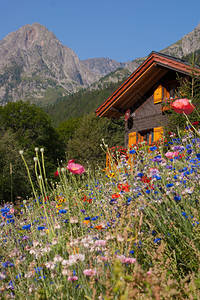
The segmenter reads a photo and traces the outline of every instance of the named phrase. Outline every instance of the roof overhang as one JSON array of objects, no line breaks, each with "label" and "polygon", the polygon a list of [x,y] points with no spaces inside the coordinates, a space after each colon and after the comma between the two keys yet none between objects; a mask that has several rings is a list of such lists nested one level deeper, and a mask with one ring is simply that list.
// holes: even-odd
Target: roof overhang
[{"label": "roof overhang", "polygon": [[[186,61],[163,54],[155,52],[152,52],[148,57],[121,85],[115,92],[110,95],[95,112],[97,116],[103,117],[114,118],[118,118],[124,115],[127,109],[135,103],[154,85],[170,70],[187,75],[191,73],[191,67]],[[198,67],[197,72],[200,73],[200,69]]]}]

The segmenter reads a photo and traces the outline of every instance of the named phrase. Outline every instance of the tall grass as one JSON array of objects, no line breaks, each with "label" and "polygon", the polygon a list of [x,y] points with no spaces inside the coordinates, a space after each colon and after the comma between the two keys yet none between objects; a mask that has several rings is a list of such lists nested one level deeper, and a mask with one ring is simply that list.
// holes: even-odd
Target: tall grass
[{"label": "tall grass", "polygon": [[[199,205],[200,175],[200,139],[190,130],[179,137],[151,147],[141,144],[132,149],[128,163],[125,157],[117,155],[118,165],[106,175],[101,169],[97,170],[94,177],[89,169],[82,175],[69,173],[65,165],[61,167],[56,181],[49,186],[46,179],[43,149],[40,153],[36,148],[35,167],[37,182],[31,182],[33,189],[33,197],[25,200],[16,207],[6,203],[1,209],[0,230],[0,298],[31,299],[166,299],[200,299],[200,278],[199,273],[200,253],[200,218]],[[170,160],[165,154],[170,152],[175,153]]]}]

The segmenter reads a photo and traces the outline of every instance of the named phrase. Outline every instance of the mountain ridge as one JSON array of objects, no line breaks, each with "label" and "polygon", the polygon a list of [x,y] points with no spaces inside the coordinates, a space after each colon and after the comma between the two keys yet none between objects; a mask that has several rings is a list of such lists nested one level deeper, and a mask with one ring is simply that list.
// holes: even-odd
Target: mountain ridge
[{"label": "mountain ridge", "polygon": [[[84,60],[80,60],[72,49],[62,44],[57,38],[53,32],[48,30],[45,26],[38,23],[34,23],[31,25],[27,24],[23,26],[16,31],[9,34],[0,41],[0,104],[3,105],[10,101],[16,101],[21,99],[33,101],[42,104],[47,94],[51,94],[51,101],[54,101],[54,97],[62,97],[78,91],[82,88],[96,89],[101,86],[105,75],[107,81],[116,82],[121,80],[124,75],[124,69],[127,69],[127,75],[135,70],[145,59],[145,57],[138,58],[127,62],[120,62],[107,58],[93,58]],[[200,23],[194,30],[170,46],[159,52],[182,58],[190,52],[200,49]],[[121,75],[119,70],[123,70]],[[112,72],[112,76],[107,75]]]}]

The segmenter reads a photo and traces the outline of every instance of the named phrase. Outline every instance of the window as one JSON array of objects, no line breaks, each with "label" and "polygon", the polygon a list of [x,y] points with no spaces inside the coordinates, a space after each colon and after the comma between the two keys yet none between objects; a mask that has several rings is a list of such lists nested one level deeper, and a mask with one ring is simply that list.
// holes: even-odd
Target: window
[{"label": "window", "polygon": [[151,144],[153,142],[154,138],[154,133],[153,129],[151,129],[147,130],[138,132],[138,142],[142,142],[144,141],[148,143],[146,144]]},{"label": "window", "polygon": [[163,88],[163,94],[162,109],[161,107],[162,112],[166,111],[170,109],[171,102],[173,101],[176,96],[177,87],[178,85],[177,81],[170,81],[172,82],[168,82]]}]

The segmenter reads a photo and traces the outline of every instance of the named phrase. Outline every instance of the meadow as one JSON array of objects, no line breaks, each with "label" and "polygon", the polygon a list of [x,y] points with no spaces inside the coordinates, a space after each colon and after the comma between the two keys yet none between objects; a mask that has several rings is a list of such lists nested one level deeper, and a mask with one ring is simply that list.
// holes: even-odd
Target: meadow
[{"label": "meadow", "polygon": [[110,170],[102,170],[97,166],[94,174],[88,166],[78,165],[72,160],[55,170],[56,181],[48,182],[45,167],[45,154],[43,150],[36,148],[34,164],[37,182],[33,182],[22,151],[19,152],[26,166],[33,192],[33,196],[25,200],[20,199],[18,204],[6,203],[0,208],[0,299],[96,299],[103,300],[114,299],[200,299],[200,212],[199,208],[200,174],[200,133],[198,122],[187,127],[176,136],[172,131],[168,134],[167,139],[161,140],[149,146],[144,142],[135,145],[127,151],[116,148],[110,150],[102,141],[102,148],[110,154],[111,160]]}]

